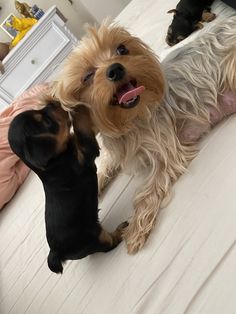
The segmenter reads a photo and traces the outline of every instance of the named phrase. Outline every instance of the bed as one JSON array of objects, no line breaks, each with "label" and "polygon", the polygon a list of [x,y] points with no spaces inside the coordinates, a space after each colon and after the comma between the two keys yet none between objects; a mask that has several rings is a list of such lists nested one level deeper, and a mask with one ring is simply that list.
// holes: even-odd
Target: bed
[{"label": "bed", "polygon": [[[50,314],[55,313],[122,314],[129,313],[150,314],[167,313],[171,314],[190,313],[236,313],[236,300],[235,296],[236,286],[236,203],[235,192],[236,172],[236,117],[232,116],[220,124],[206,137],[201,142],[201,149],[198,155],[191,163],[186,174],[181,177],[174,186],[174,196],[169,205],[161,211],[156,226],[143,249],[136,255],[131,256],[126,253],[125,244],[120,244],[118,248],[108,254],[96,254],[79,261],[67,261],[63,275],[57,275],[49,271],[46,261],[48,248],[45,236],[44,215],[44,195],[41,183],[35,174],[31,172],[24,183],[10,202],[0,213],[0,313],[34,313]],[[172,51],[201,35],[210,25],[195,33],[186,40],[171,49],[165,42],[166,30],[173,16],[165,13],[176,6],[178,0],[133,0],[120,14],[116,20],[142,39],[152,47],[162,60]],[[126,219],[132,214],[132,199],[136,186],[143,180],[121,174],[108,188],[100,201],[100,217],[106,228],[111,231],[117,224]],[[217,19],[211,25],[230,15],[236,11],[221,2],[216,0],[212,9],[217,15]]]}]

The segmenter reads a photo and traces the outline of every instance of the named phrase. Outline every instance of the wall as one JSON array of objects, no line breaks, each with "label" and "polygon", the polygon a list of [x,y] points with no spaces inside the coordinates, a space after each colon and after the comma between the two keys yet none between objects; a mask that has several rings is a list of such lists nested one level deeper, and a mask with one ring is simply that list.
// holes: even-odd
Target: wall
[{"label": "wall", "polygon": [[[84,31],[83,32],[83,27],[85,23],[90,23],[95,24],[95,19],[88,11],[80,1],[74,1],[72,6],[68,0],[22,0],[19,2],[27,2],[31,7],[34,3],[45,11],[53,5],[56,5],[63,14],[68,20],[67,25],[75,35],[79,38],[83,35]],[[0,12],[0,18],[1,22],[11,13],[15,13],[18,17],[19,15],[15,8],[14,0],[7,1],[5,0],[0,1],[0,6],[2,6],[2,10]],[[12,39],[0,28],[0,42],[8,42]]]},{"label": "wall", "polygon": [[[69,0],[20,0],[20,2],[27,2],[29,5],[38,4],[36,5],[46,11],[50,7],[55,4],[59,9],[68,20],[67,25],[75,35],[79,38],[84,34],[83,26],[87,23],[91,23],[93,24],[96,22],[100,23],[105,17],[109,16],[113,18],[119,14],[122,10],[131,0],[73,0],[72,6]],[[2,10],[0,12],[0,23],[11,13],[16,14],[18,17],[19,15],[15,9],[14,0],[0,0],[0,6],[2,6]],[[4,31],[0,29],[0,42],[9,42],[11,39]]]},{"label": "wall", "polygon": [[98,22],[101,23],[103,19],[107,17],[108,16],[114,18],[119,14],[130,1],[131,0],[81,0],[81,2],[93,15]]}]

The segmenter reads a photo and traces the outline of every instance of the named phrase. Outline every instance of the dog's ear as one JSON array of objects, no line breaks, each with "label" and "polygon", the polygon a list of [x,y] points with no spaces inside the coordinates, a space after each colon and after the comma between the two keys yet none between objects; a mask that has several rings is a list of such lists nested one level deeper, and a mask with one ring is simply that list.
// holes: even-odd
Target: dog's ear
[{"label": "dog's ear", "polygon": [[44,136],[27,136],[25,140],[24,151],[24,155],[27,162],[35,168],[43,170],[46,166],[49,160],[55,155],[56,145],[56,141],[52,138]]},{"label": "dog's ear", "polygon": [[204,26],[201,22],[197,22],[194,26],[194,30],[202,29]]},{"label": "dog's ear", "polygon": [[168,13],[174,13],[174,16],[177,12],[177,10],[176,9],[172,9],[167,12]]},{"label": "dog's ear", "polygon": [[94,127],[91,116],[90,109],[83,105],[78,105],[72,112],[71,110],[72,124],[74,129],[74,133],[76,137],[76,139],[78,143],[78,148],[80,148],[85,155],[86,155],[90,154],[92,158],[99,156],[99,147],[96,139]]}]

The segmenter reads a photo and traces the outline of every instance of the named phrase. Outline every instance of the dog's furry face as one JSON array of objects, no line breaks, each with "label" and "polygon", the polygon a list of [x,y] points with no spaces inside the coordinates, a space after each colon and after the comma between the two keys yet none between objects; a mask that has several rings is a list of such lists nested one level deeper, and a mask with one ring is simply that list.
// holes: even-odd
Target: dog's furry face
[{"label": "dog's furry face", "polygon": [[36,169],[44,169],[46,166],[49,160],[56,156],[66,149],[66,146],[69,138],[70,130],[70,120],[67,112],[62,109],[59,103],[55,102],[51,102],[44,108],[40,110],[31,110],[23,112],[14,118],[10,126],[8,135],[9,143],[13,151],[30,167]]},{"label": "dog's furry face", "polygon": [[167,12],[170,13],[174,13],[174,16],[171,24],[168,28],[166,39],[166,41],[169,46],[173,46],[186,38],[192,33],[197,30],[202,28],[203,26],[199,21],[198,19],[194,19],[189,15],[185,13],[184,14],[174,9]]},{"label": "dog's furry face", "polygon": [[101,131],[107,135],[118,136],[127,132],[132,126],[132,121],[138,117],[142,118],[147,115],[151,106],[157,106],[163,97],[165,88],[164,79],[158,60],[152,51],[139,39],[130,35],[127,31],[122,28],[115,25],[111,25],[103,24],[99,29],[89,28],[87,36],[80,41],[79,45],[68,58],[59,81],[55,84],[55,96],[68,108],[78,104],[79,102],[86,103],[90,106],[95,126]]},{"label": "dog's furry face", "polygon": [[166,38],[166,41],[169,46],[172,46],[178,43],[183,40],[190,35],[193,31],[197,29],[196,23],[194,23],[183,16],[179,15],[176,13],[170,26],[169,26]]}]

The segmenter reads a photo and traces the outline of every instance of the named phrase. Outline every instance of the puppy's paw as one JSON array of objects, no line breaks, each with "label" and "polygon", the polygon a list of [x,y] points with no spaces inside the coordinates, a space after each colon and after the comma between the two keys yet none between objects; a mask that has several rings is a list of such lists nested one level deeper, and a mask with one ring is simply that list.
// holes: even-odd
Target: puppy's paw
[{"label": "puppy's paw", "polygon": [[208,11],[203,11],[202,17],[202,21],[204,22],[208,22],[208,23],[212,21],[216,18],[216,14],[213,13]]},{"label": "puppy's paw", "polygon": [[116,230],[116,231],[123,232],[124,229],[128,227],[129,224],[128,221],[124,221],[126,222],[123,222],[120,224],[118,226]]},{"label": "puppy's paw", "polygon": [[123,239],[123,234],[124,230],[128,227],[129,223],[126,221],[118,225],[118,226],[115,231],[114,231],[112,235],[114,243],[116,243],[117,246]]}]

